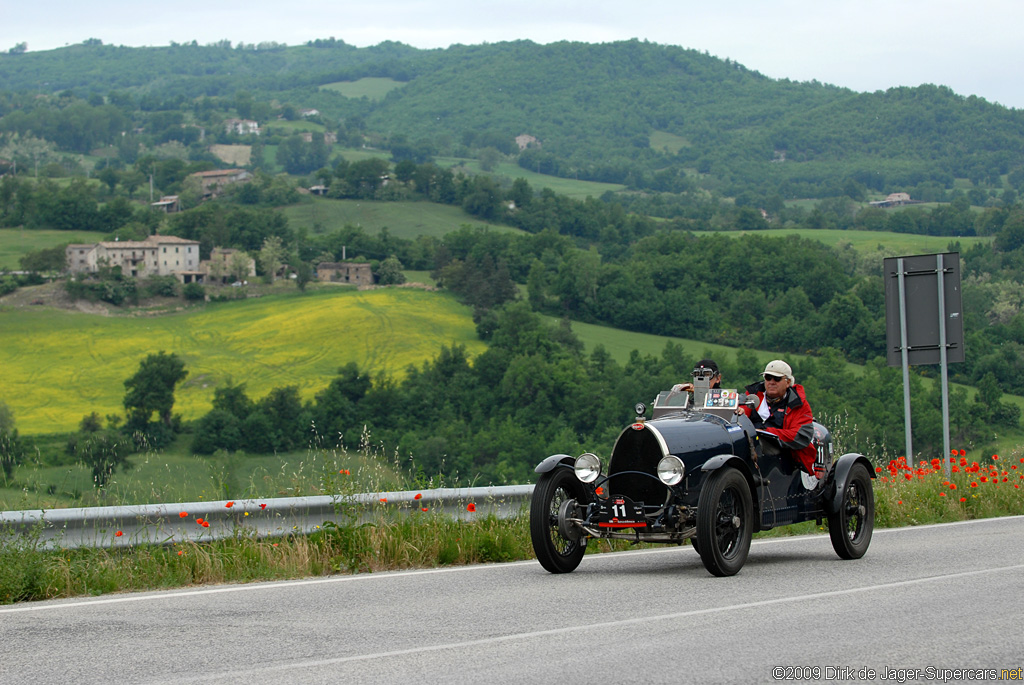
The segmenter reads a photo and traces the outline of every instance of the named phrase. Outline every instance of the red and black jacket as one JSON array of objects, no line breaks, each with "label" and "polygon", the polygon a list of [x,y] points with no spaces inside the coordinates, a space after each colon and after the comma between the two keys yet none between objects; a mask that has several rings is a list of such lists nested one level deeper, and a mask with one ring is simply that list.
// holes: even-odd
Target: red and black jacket
[{"label": "red and black jacket", "polygon": [[803,385],[793,384],[788,388],[785,395],[777,402],[769,403],[766,398],[764,381],[746,387],[747,394],[757,395],[758,401],[756,407],[744,406],[744,410],[755,426],[777,436],[782,446],[792,451],[793,455],[803,470],[813,475],[817,449],[810,443],[813,437],[813,415],[805,395]]}]

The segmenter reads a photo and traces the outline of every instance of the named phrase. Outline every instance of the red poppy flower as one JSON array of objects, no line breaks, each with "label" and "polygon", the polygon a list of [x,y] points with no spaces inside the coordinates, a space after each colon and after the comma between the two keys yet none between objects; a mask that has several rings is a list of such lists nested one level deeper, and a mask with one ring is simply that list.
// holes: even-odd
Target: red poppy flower
[{"label": "red poppy flower", "polygon": [[995,461],[997,461],[999,459],[998,455],[992,455],[992,459]]},{"label": "red poppy flower", "polygon": [[182,556],[184,554],[184,550],[180,550],[177,552],[178,556]]},{"label": "red poppy flower", "polygon": [[950,483],[950,489],[953,490],[957,489],[957,484],[955,483]]},{"label": "red poppy flower", "polygon": [[201,526],[203,525],[204,521],[204,519],[200,517],[196,519],[196,523]]},{"label": "red poppy flower", "polygon": [[939,495],[941,497],[945,497],[946,495],[946,493],[944,492],[940,492]]},{"label": "red poppy flower", "polygon": [[265,509],[267,506],[267,504],[266,503],[262,503],[259,505],[261,509]]},{"label": "red poppy flower", "polygon": [[344,475],[350,475],[350,470],[348,469],[343,469],[339,471],[339,474]]},{"label": "red poppy flower", "polygon": [[882,470],[881,467],[876,467],[875,471],[877,472],[875,473],[881,473]]},{"label": "red poppy flower", "polygon": [[985,476],[981,476],[980,479],[981,482],[988,482],[988,478]]},{"label": "red poppy flower", "polygon": [[961,458],[960,461],[960,465],[962,466],[966,466],[967,462],[965,458]]},{"label": "red poppy flower", "polygon": [[939,468],[941,464],[941,460],[937,458],[931,460],[931,466],[936,469],[938,469]]},{"label": "red poppy flower", "polygon": [[418,500],[422,498],[422,494],[421,493],[417,493],[414,497],[414,500]]},{"label": "red poppy flower", "polygon": [[961,457],[965,457],[966,455],[966,451],[962,449],[960,451],[960,455]]},{"label": "red poppy flower", "polygon": [[387,503],[387,498],[380,498],[380,500],[379,501],[383,503]]},{"label": "red poppy flower", "polygon": [[960,500],[960,502],[964,502],[966,501],[966,497],[961,497]]},{"label": "red poppy flower", "polygon": [[115,537],[119,537],[123,536],[123,531],[119,530],[115,532]]},{"label": "red poppy flower", "polygon": [[184,511],[183,511],[179,513],[179,517],[182,518],[186,518],[188,515],[188,513]]},{"label": "red poppy flower", "polygon": [[912,480],[913,476],[913,474],[911,473],[908,473],[904,474],[906,479],[908,480]]},{"label": "red poppy flower", "polygon": [[225,505],[226,508],[230,508],[234,506],[234,501],[228,501]]},{"label": "red poppy flower", "polygon": [[424,512],[427,512],[428,510],[428,508],[427,507],[423,507],[420,509]]},{"label": "red poppy flower", "polygon": [[202,526],[205,528],[209,528],[210,525],[208,521],[203,521]]},{"label": "red poppy flower", "polygon": [[903,504],[902,500],[899,500],[898,503],[900,505],[902,505]]},{"label": "red poppy flower", "polygon": [[976,482],[971,482],[970,487],[975,488],[979,487],[978,486],[978,483]]},{"label": "red poppy flower", "polygon": [[467,506],[467,511],[472,512],[476,512],[476,508],[475,503],[469,503]]},{"label": "red poppy flower", "polygon": [[953,449],[950,451],[951,455],[956,456],[958,453],[959,452],[955,449]]}]

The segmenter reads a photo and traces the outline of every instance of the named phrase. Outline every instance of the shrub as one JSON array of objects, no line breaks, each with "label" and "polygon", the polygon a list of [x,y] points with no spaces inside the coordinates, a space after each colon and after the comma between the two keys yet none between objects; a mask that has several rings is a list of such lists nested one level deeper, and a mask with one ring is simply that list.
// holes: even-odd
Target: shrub
[{"label": "shrub", "polygon": [[193,301],[204,300],[206,295],[204,287],[198,283],[194,282],[190,282],[183,287],[183,295],[186,300]]}]

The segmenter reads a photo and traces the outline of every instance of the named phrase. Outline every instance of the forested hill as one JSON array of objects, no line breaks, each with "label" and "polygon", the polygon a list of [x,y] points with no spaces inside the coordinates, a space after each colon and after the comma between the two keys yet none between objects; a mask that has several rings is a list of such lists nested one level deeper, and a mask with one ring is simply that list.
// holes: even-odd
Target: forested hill
[{"label": "forested hill", "polygon": [[[683,192],[699,187],[735,197],[745,190],[791,198],[837,196],[850,181],[882,193],[930,182],[948,188],[956,177],[1001,188],[1001,176],[1024,166],[1024,113],[932,85],[865,94],[823,84],[771,79],[736,63],[692,50],[632,40],[605,44],[515,42],[420,50],[394,42],[360,49],[332,39],[294,47],[279,45],[176,45],[158,48],[109,47],[96,40],[52,51],[0,55],[0,115],[37,105],[27,95],[65,92],[148,111],[186,108],[202,96],[229,99],[244,90],[259,101],[314,107],[334,122],[359,121],[378,144],[416,150],[422,157],[490,147],[516,156],[523,167],[546,173],[620,183],[651,190]],[[379,101],[350,98],[320,86],[369,76],[392,78],[400,84]],[[520,153],[513,140],[520,134],[533,135],[541,145]]]}]

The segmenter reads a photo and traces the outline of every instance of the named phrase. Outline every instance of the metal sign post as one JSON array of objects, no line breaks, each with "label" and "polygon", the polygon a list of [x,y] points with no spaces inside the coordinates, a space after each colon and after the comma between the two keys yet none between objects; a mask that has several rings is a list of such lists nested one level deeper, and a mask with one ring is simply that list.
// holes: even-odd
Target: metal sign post
[{"label": "metal sign post", "polygon": [[912,464],[914,459],[912,444],[909,380],[909,366],[913,364],[939,364],[941,376],[944,458],[946,474],[950,475],[948,364],[964,361],[964,342],[962,325],[959,256],[958,252],[885,259],[886,285],[887,362],[891,366],[901,366],[903,370],[906,448],[908,464]]}]

